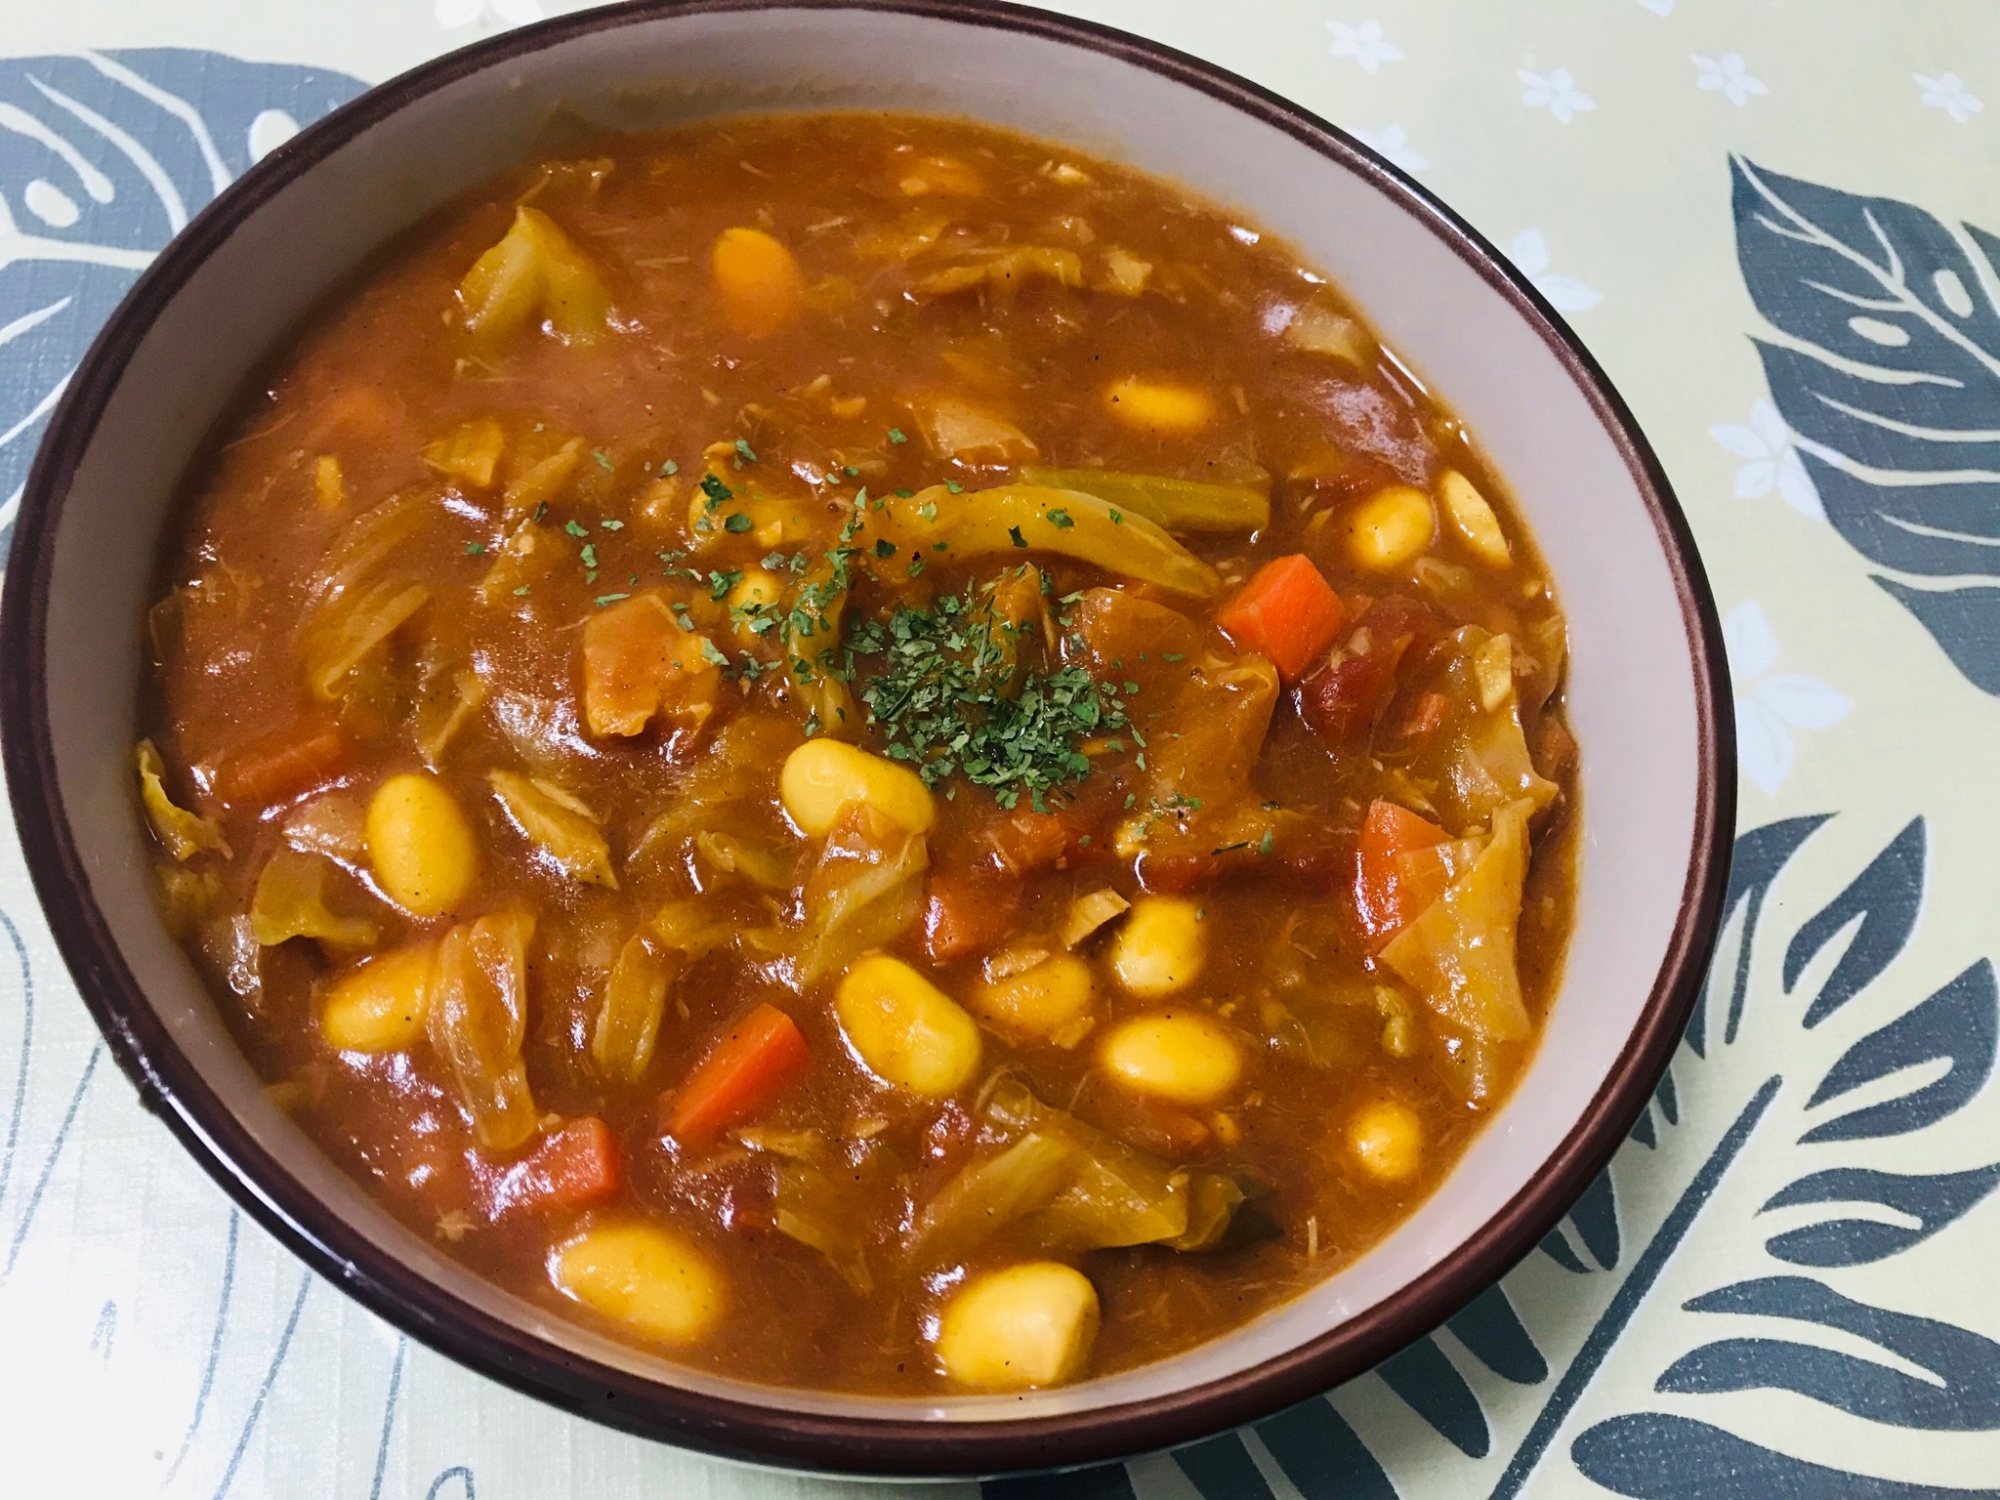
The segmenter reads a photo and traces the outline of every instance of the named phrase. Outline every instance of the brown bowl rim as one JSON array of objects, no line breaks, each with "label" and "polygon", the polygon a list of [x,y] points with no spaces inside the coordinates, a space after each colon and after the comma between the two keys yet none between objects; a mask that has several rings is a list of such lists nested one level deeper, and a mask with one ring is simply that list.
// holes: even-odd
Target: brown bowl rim
[{"label": "brown bowl rim", "polygon": [[[469,1368],[562,1409],[618,1428],[722,1457],[848,1474],[905,1477],[986,1476],[1069,1467],[1157,1451],[1257,1420],[1342,1384],[1438,1326],[1532,1250],[1615,1153],[1658,1083],[1699,993],[1724,902],[1736,798],[1734,731],[1720,623],[1691,532],[1659,461],[1602,369],[1525,277],[1453,210],[1360,143],[1294,103],[1198,58],[1102,25],[997,0],[634,0],[510,30],[412,69],[338,108],[251,169],[201,211],[140,276],[79,365],[50,422],[23,493],[0,611],[0,745],[25,858],[54,938],[94,1019],[144,1101],[236,1203],[314,1269],[396,1327]],[[1535,1180],[1432,1269],[1352,1320],[1254,1367],[1159,1398],[1046,1418],[971,1422],[810,1414],[661,1384],[562,1350],[469,1306],[368,1240],[282,1169],[212,1092],[173,1041],[126,965],[98,906],[58,794],[44,673],[51,564],[65,496],[125,365],[157,317],[206,257],[277,191],[374,124],[445,85],[500,63],[593,33],[685,15],[783,10],[887,12],[1013,31],[1108,55],[1204,93],[1288,134],[1386,194],[1464,260],[1536,330],[1592,405],[1643,496],[1674,578],[1694,667],[1700,758],[1694,843],[1674,936],[1637,1025],[1597,1094]]]}]

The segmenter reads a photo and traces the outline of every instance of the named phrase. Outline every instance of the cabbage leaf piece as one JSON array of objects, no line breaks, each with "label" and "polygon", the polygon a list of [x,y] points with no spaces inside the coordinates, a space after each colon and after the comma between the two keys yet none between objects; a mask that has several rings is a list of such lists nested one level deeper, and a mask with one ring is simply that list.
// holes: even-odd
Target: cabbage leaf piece
[{"label": "cabbage leaf piece", "polygon": [[326,877],[332,866],[324,857],[283,848],[274,854],[259,874],[249,914],[251,932],[259,946],[270,947],[298,937],[316,939],[334,956],[347,956],[373,947],[379,936],[378,924],[367,918],[342,916],[332,910],[326,899]]},{"label": "cabbage leaf piece", "polygon": [[539,1123],[522,1056],[526,1014],[527,947],[536,923],[531,911],[511,907],[452,928],[440,942],[428,1030],[433,1047],[442,1059],[481,1148],[508,1152],[527,1142]]},{"label": "cabbage leaf piece", "polygon": [[890,945],[917,924],[922,912],[928,853],[925,837],[911,833],[873,809],[863,806],[850,810],[828,836],[818,862],[806,879],[803,892],[804,923],[792,945],[789,982],[802,991],[825,975],[842,970],[863,952]]},{"label": "cabbage leaf piece", "polygon": [[594,263],[548,215],[533,207],[521,206],[505,236],[478,258],[456,290],[465,328],[483,343],[492,344],[537,323],[568,343],[587,344],[604,334],[612,302],[600,272]]},{"label": "cabbage leaf piece", "polygon": [[175,860],[184,863],[200,852],[213,851],[229,859],[231,851],[219,827],[214,821],[179,806],[172,801],[164,786],[165,763],[151,739],[142,739],[135,748],[135,760],[140,783],[141,799],[150,824],[161,843]]},{"label": "cabbage leaf piece", "polygon": [[1516,1042],[1528,1036],[1530,1024],[1518,977],[1517,932],[1529,856],[1528,821],[1535,804],[1525,797],[1499,808],[1493,815],[1491,839],[1469,868],[1452,881],[1443,894],[1383,948],[1380,958],[1400,977],[1412,986],[1435,1013],[1482,1043]]},{"label": "cabbage leaf piece", "polygon": [[941,1188],[918,1215],[905,1245],[911,1257],[925,1262],[958,1260],[1004,1229],[1039,1253],[1059,1254],[1152,1243],[1183,1251],[1210,1250],[1222,1239],[1245,1195],[1240,1185],[1224,1174],[1195,1172],[1166,1163],[1041,1101],[1018,1079],[1002,1078],[992,1087],[979,1115],[983,1127],[1007,1142],[1002,1151],[971,1162]]},{"label": "cabbage leaf piece", "polygon": [[614,890],[618,888],[608,845],[596,815],[582,801],[554,782],[496,769],[488,774],[489,783],[514,826],[563,873],[580,882]]},{"label": "cabbage leaf piece", "polygon": [[1270,522],[1270,484],[1268,476],[1259,484],[1219,484],[1168,477],[1094,469],[1061,469],[1030,466],[1020,470],[1021,480],[1030,484],[1089,493],[1124,512],[1141,516],[1171,531],[1228,532],[1263,530]]}]

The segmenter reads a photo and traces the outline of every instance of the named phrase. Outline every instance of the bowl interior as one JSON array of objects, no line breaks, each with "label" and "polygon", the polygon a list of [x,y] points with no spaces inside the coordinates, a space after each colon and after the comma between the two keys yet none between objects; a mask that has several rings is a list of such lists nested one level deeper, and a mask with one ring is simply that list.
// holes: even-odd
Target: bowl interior
[{"label": "bowl interior", "polygon": [[[655,1381],[769,1407],[843,1417],[932,1416],[967,1422],[1073,1415],[1235,1377],[1382,1305],[1434,1271],[1548,1169],[1648,1014],[1713,831],[1713,767],[1701,640],[1635,460],[1582,375],[1499,272],[1484,266],[1376,166],[1330,158],[1301,135],[1157,68],[1145,53],[935,15],[821,8],[600,14],[538,50],[491,51],[365,100],[362,125],[302,137],[239,195],[227,233],[197,225],[190,255],[149,284],[157,313],[121,371],[106,371],[102,409],[61,503],[46,576],[46,631],[28,668],[45,675],[56,797],[106,932],[186,1066],[287,1180],[254,1185],[295,1229],[341,1263],[401,1263],[444,1293],[429,1316],[449,1322],[454,1301],[553,1349]],[[756,1387],[693,1372],[549,1317],[464,1271],[382,1212],[269,1103],[186,960],[154,919],[128,761],[155,551],[181,471],[243,380],[326,291],[392,234],[541,145],[571,120],[616,129],[651,128],[725,111],[906,109],[967,116],[1063,141],[1170,179],[1288,240],[1354,296],[1404,361],[1466,419],[1514,490],[1556,577],[1571,625],[1570,712],[1582,749],[1583,884],[1565,980],[1530,1072],[1445,1185],[1377,1249],[1285,1306],[1206,1346],[1145,1368],[1023,1398],[875,1399]],[[1431,1295],[1462,1297],[1476,1288],[1440,1276]],[[188,1092],[168,1106],[200,1114]]]}]

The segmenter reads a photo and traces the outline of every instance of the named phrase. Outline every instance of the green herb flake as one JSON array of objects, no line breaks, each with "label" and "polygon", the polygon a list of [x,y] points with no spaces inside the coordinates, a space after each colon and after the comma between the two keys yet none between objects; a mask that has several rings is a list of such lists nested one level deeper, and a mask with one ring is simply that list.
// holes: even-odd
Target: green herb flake
[{"label": "green herb flake", "polygon": [[1028,545],[1019,526],[1008,527],[1008,533],[1013,546],[1019,549],[1026,549]]},{"label": "green herb flake", "polygon": [[565,533],[574,537],[581,538],[588,536],[588,531],[573,518],[564,524],[563,529]]},{"label": "green herb flake", "polygon": [[739,438],[734,441],[734,451],[744,463],[754,463],[758,461],[758,456],[745,439]]},{"label": "green herb flake", "polygon": [[547,502],[539,502],[536,507],[532,517],[532,521],[539,522],[545,518],[548,512],[548,506]]},{"label": "green herb flake", "polygon": [[1172,653],[1162,653],[1162,661],[1170,663],[1177,663],[1185,659],[1185,653],[1172,652]]},{"label": "green herb flake", "polygon": [[486,543],[479,541],[468,541],[465,546],[466,555],[483,555],[487,550]]},{"label": "green herb flake", "polygon": [[609,472],[615,467],[611,459],[601,450],[593,450],[593,457],[600,467]]},{"label": "green herb flake", "polygon": [[595,569],[599,566],[594,544],[587,544],[581,550],[580,557],[586,569]]},{"label": "green herb flake", "polygon": [[894,445],[902,445],[908,441],[906,434],[898,427],[892,427],[887,433],[888,441]]},{"label": "green herb flake", "polygon": [[898,498],[913,498],[914,492],[906,488],[899,488],[893,492]]},{"label": "green herb flake", "polygon": [[669,476],[677,475],[679,468],[677,461],[669,458],[660,465],[662,474]]},{"label": "green herb flake", "polygon": [[748,514],[741,512],[732,512],[724,520],[724,530],[730,533],[739,534],[749,532],[753,527],[754,523]]},{"label": "green herb flake", "polygon": [[852,465],[843,465],[841,472],[851,478],[859,476],[860,470],[856,467]]},{"label": "green herb flake", "polygon": [[712,512],[734,497],[734,493],[716,474],[704,474],[699,486],[706,497],[705,510]]},{"label": "green herb flake", "polygon": [[620,592],[598,596],[594,600],[595,605],[601,608],[626,599],[630,597],[629,593]]},{"label": "green herb flake", "polygon": [[624,522],[614,519],[605,519],[598,523],[601,530],[618,531],[624,528]]},{"label": "green herb flake", "polygon": [[959,494],[963,492],[963,486],[958,482],[954,480],[948,480],[944,482],[948,492],[954,494]]},{"label": "green herb flake", "polygon": [[708,637],[702,636],[700,642],[700,647],[703,658],[712,664],[726,667],[729,663],[729,658]]},{"label": "green herb flake", "polygon": [[926,560],[920,556],[911,559],[907,568],[907,576],[913,579],[921,575],[926,566]]},{"label": "green herb flake", "polygon": [[879,559],[886,559],[893,556],[897,550],[896,545],[886,538],[879,538],[874,545],[874,554]]},{"label": "green herb flake", "polygon": [[1261,856],[1267,857],[1272,853],[1274,845],[1274,830],[1267,828],[1256,846],[1256,852]]},{"label": "green herb flake", "polygon": [[1065,509],[1057,508],[1046,512],[1046,518],[1052,526],[1059,530],[1071,529],[1075,524],[1074,520]]},{"label": "green herb flake", "polygon": [[938,513],[935,502],[927,502],[924,506],[918,508],[918,514],[927,522],[935,522]]},{"label": "green herb flake", "polygon": [[1121,512],[1115,508],[1110,510],[1109,515],[1111,522],[1115,525],[1123,525],[1123,517]]},{"label": "green herb flake", "polygon": [[742,578],[742,571],[740,570],[713,571],[708,575],[712,599],[721,601]]},{"label": "green herb flake", "polygon": [[520,597],[528,595],[531,587],[527,585],[523,585],[516,588],[512,591],[515,597]]}]

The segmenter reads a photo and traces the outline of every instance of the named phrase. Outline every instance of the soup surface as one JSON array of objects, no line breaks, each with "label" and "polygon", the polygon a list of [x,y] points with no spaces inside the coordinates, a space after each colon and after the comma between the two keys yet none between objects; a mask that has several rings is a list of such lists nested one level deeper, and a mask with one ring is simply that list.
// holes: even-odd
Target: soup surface
[{"label": "soup surface", "polygon": [[1133,1366],[1222,1333],[1354,1259],[1429,1194],[1509,1087],[1538,1031],[1572,919],[1575,746],[1562,720],[1563,619],[1530,540],[1464,431],[1294,252],[1169,186],[1047,144],[946,120],[841,114],[731,120],[537,161],[426,222],[325,305],[195,471],[156,609],[138,784],[157,840],[160,901],[274,1094],[323,1148],[417,1232],[516,1293],[688,1363],[762,1381],[888,1394],[1040,1386]]}]

